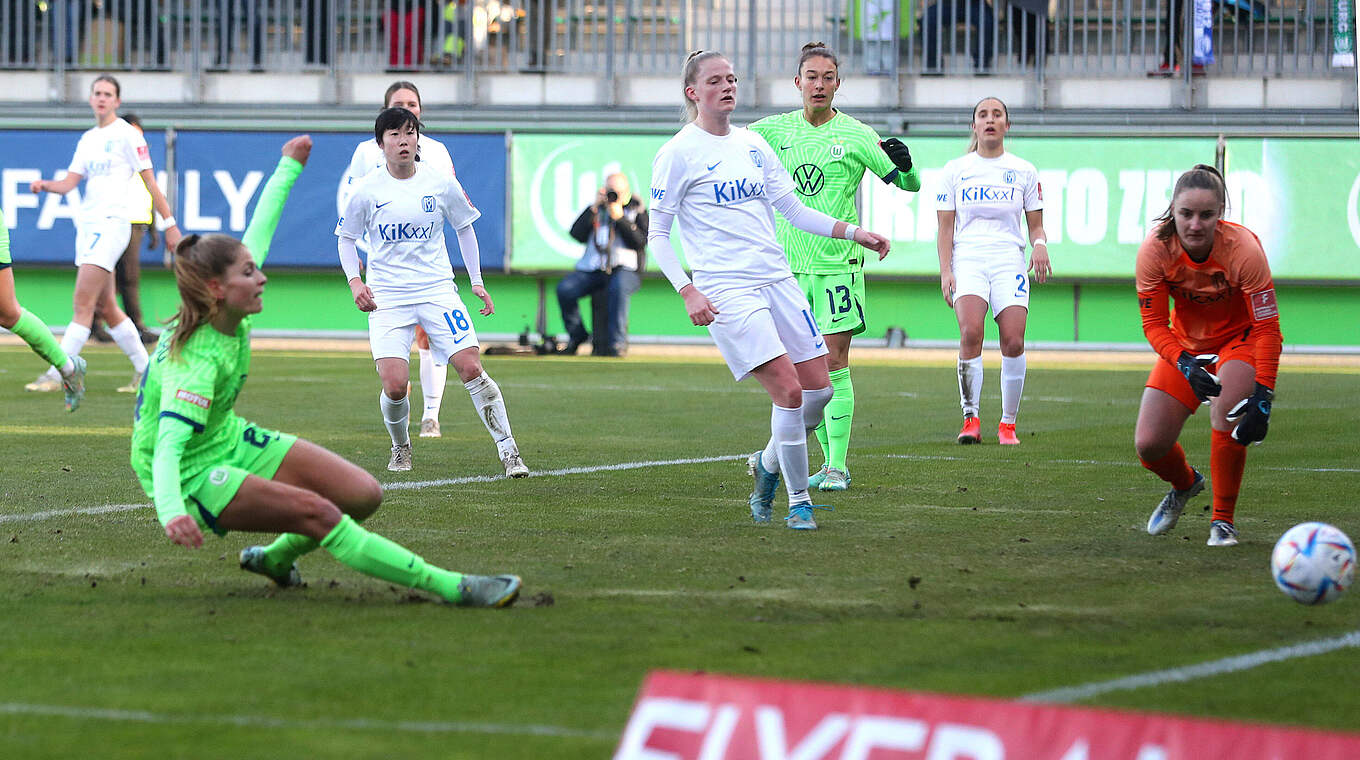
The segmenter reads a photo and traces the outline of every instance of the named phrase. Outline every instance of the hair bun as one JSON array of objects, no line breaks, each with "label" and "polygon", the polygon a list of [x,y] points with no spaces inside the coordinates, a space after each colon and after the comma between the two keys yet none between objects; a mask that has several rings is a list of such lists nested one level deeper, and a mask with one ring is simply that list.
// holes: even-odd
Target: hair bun
[{"label": "hair bun", "polygon": [[801,48],[802,52],[806,52],[810,50],[821,49],[827,48],[826,42],[818,41],[814,41],[806,44]]}]

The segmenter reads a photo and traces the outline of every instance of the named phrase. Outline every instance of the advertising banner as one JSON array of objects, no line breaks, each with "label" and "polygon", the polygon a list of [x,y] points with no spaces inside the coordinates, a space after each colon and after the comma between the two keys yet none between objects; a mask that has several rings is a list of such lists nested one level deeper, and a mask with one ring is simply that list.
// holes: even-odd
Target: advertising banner
[{"label": "advertising banner", "polygon": [[1360,756],[1360,736],[1127,712],[909,692],[698,674],[655,672],[647,677],[613,759],[618,760],[748,760],[905,758],[991,760],[1026,758],[1030,760],[1198,760],[1227,757],[1236,760],[1340,760]]},{"label": "advertising banner", "polygon": [[[1089,277],[1131,279],[1138,246],[1150,231],[1152,221],[1167,209],[1176,177],[1196,163],[1214,163],[1214,138],[1061,138],[1013,137],[1006,142],[1010,151],[1036,165],[1044,193],[1044,221],[1055,271],[1062,278]],[[1246,224],[1261,237],[1277,280],[1360,279],[1360,156],[1341,140],[1234,138],[1228,142],[1228,220]],[[573,220],[592,200],[606,173],[622,170],[639,196],[649,184],[651,159],[669,136],[576,136],[515,134],[512,160],[515,195],[513,212],[514,270],[570,270],[583,248],[566,234]],[[869,177],[861,188],[862,224],[893,239],[893,251],[885,261],[869,263],[868,274],[938,276],[935,195],[943,164],[966,151],[967,138],[918,137],[906,139],[924,183],[920,193],[908,193]]]},{"label": "advertising banner", "polygon": [[[571,270],[583,251],[583,244],[572,239],[568,233],[573,222],[587,206],[593,204],[606,176],[618,172],[625,174],[634,193],[647,206],[652,161],[659,148],[669,139],[668,135],[552,135],[516,133],[513,137],[512,157],[512,180],[515,191],[512,211],[513,269],[517,271]],[[679,253],[679,238],[672,238]]]},{"label": "advertising banner", "polygon": [[[176,217],[183,232],[242,234],[265,181],[279,159],[281,146],[291,134],[280,132],[179,131],[175,148],[177,183]],[[29,194],[28,185],[34,179],[62,176],[81,133],[77,130],[21,131],[0,130],[0,194],[16,262],[62,264],[73,263],[74,217],[83,184],[65,196]],[[294,186],[272,245],[268,266],[339,268],[334,231],[337,219],[337,189],[357,143],[373,135],[357,133],[313,133],[314,146],[307,167]],[[483,269],[493,271],[505,267],[506,150],[504,134],[432,134],[449,148],[460,182],[483,215],[475,224]],[[165,190],[165,134],[154,130],[146,133],[153,161]],[[445,230],[454,264],[462,264],[454,236]],[[143,250],[143,262],[159,266],[163,253]]]}]

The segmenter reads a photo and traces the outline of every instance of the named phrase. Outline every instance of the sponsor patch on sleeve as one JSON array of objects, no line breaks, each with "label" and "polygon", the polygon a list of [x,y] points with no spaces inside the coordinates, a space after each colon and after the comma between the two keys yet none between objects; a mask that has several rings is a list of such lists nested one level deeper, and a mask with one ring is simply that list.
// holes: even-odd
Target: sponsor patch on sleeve
[{"label": "sponsor patch on sleeve", "polygon": [[1249,294],[1254,320],[1260,320],[1274,317],[1278,317],[1278,309],[1274,289]]},{"label": "sponsor patch on sleeve", "polygon": [[1038,200],[1043,201],[1042,183],[1036,183]]},{"label": "sponsor patch on sleeve", "polygon": [[145,161],[150,161],[149,147],[144,144],[137,147],[137,157]]},{"label": "sponsor patch on sleeve", "polygon": [[211,406],[211,400],[200,395],[184,389],[177,389],[175,396],[176,399],[192,404],[206,410]]}]

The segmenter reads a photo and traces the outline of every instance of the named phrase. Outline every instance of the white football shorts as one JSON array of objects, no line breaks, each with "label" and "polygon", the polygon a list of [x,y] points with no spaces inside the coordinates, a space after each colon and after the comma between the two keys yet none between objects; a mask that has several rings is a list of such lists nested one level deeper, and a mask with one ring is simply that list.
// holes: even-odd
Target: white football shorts
[{"label": "white football shorts", "polygon": [[975,295],[989,303],[994,316],[1010,306],[1019,305],[1028,310],[1030,294],[1029,283],[1023,258],[997,257],[992,260],[956,259],[952,265],[955,282],[954,299],[967,295]]},{"label": "white football shorts", "polygon": [[79,266],[86,264],[92,264],[110,272],[114,271],[117,263],[127,247],[131,234],[131,224],[125,219],[116,217],[105,218],[77,224],[75,264]]},{"label": "white football shorts", "polygon": [[391,358],[409,359],[414,338],[414,328],[418,323],[429,336],[432,355],[437,364],[445,365],[454,353],[480,345],[472,323],[471,314],[458,296],[454,293],[438,303],[433,302],[399,305],[385,308],[381,306],[369,315],[369,327],[371,351],[374,359]]},{"label": "white football shorts", "polygon": [[710,334],[737,382],[745,379],[753,369],[786,353],[795,364],[828,354],[825,342],[816,325],[807,300],[793,276],[773,283],[754,288],[729,291],[710,299],[719,313],[709,328]]}]

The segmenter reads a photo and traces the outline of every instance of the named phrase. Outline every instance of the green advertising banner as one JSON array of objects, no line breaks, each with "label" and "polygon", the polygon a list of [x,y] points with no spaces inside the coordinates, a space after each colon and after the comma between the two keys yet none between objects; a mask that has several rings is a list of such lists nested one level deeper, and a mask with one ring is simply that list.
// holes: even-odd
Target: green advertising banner
[{"label": "green advertising banner", "polygon": [[[1015,138],[1007,140],[1007,149],[1037,166],[1043,191],[1045,226],[1055,273],[1062,278],[1131,278],[1138,246],[1146,238],[1152,221],[1166,210],[1177,176],[1196,163],[1214,163],[1216,138]],[[1227,145],[1228,220],[1248,225],[1261,238],[1277,280],[1360,279],[1360,152],[1345,140],[1233,138]],[[516,134],[513,141],[512,268],[519,271],[570,270],[583,248],[566,233],[577,215],[591,203],[606,174],[622,170],[639,197],[646,199],[652,157],[669,136],[579,136]],[[886,260],[868,264],[869,274],[937,276],[935,193],[943,165],[966,150],[966,137],[906,139],[924,183],[920,193],[907,193],[869,177],[861,188],[862,225],[893,239],[893,251]]]},{"label": "green advertising banner", "polygon": [[518,271],[571,270],[583,251],[583,245],[570,237],[569,228],[582,211],[593,203],[606,175],[618,172],[625,173],[635,194],[647,206],[652,159],[670,136],[578,136],[516,133],[512,140],[512,269]]}]

